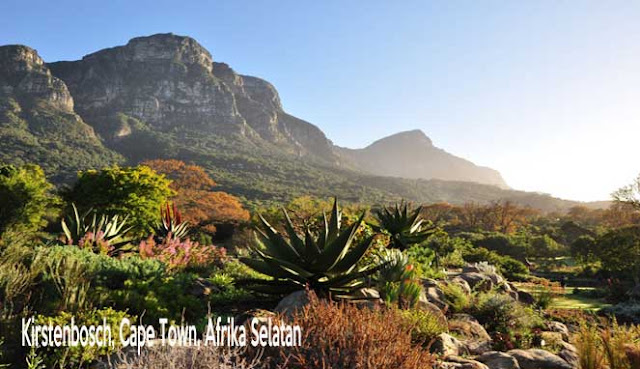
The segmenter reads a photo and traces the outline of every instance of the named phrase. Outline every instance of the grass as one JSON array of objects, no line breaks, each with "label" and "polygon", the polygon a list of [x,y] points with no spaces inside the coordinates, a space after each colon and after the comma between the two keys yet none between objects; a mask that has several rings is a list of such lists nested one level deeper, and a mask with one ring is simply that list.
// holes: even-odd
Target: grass
[{"label": "grass", "polygon": [[557,309],[571,309],[590,310],[592,311],[600,309],[611,305],[599,299],[590,298],[578,295],[575,295],[568,292],[564,294],[554,297],[551,304],[548,308]]},{"label": "grass", "polygon": [[[553,298],[551,303],[548,308],[551,309],[571,309],[595,311],[611,305],[601,299],[588,297],[581,295],[573,294],[574,287],[567,288],[553,287],[552,290]],[[519,284],[517,287],[522,290],[531,293],[535,296],[539,292],[544,288],[528,285]],[[582,290],[593,290],[593,287],[576,287]]]}]

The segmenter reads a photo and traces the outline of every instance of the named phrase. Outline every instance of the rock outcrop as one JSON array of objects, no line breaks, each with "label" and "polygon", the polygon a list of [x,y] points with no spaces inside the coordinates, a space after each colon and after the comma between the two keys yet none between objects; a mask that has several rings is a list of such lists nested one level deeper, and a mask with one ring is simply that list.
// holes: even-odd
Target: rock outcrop
[{"label": "rock outcrop", "polygon": [[48,174],[54,174],[60,179],[75,177],[75,170],[91,167],[99,167],[121,161],[120,156],[104,147],[92,129],[74,110],[74,101],[65,83],[53,75],[47,66],[35,50],[21,45],[0,46],[0,140],[1,144],[0,161],[14,164],[29,163],[48,163],[43,167]]},{"label": "rock outcrop", "polygon": [[[298,155],[314,155],[330,162],[334,160],[330,142],[317,127],[287,114],[283,111],[276,89],[269,83],[261,79],[237,74],[227,64],[214,62],[211,54],[193,38],[169,34],[160,34],[151,36],[134,38],[125,45],[92,53],[77,61],[51,63],[50,67],[54,73],[66,82],[77,102],[77,111],[107,139],[115,140],[131,134],[137,129],[150,129],[162,132],[171,132],[177,129],[225,137],[242,137],[253,142],[262,140],[275,145],[282,150]],[[139,126],[133,125],[122,116],[135,119]]]},{"label": "rock outcrop", "polygon": [[522,350],[518,349],[507,352],[508,354],[516,359],[521,369],[572,369],[574,367],[560,357],[548,351],[540,349],[534,349]]}]

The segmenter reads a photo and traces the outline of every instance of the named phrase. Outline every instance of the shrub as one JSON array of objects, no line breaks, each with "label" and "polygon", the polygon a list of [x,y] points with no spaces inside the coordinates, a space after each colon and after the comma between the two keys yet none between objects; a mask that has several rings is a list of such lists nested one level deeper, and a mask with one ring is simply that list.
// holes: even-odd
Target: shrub
[{"label": "shrub", "polygon": [[636,326],[621,326],[614,320],[610,326],[600,330],[596,324],[589,324],[582,322],[579,330],[575,336],[574,342],[578,352],[578,356],[581,369],[634,369],[638,367],[639,359],[638,343],[640,339],[640,327]]},{"label": "shrub", "polygon": [[219,234],[224,225],[236,225],[248,221],[250,217],[248,211],[243,208],[242,204],[238,198],[227,193],[211,190],[217,185],[201,167],[194,165],[190,165],[178,160],[153,160],[142,163],[165,175],[172,181],[170,187],[177,192],[173,200],[178,208],[182,209],[185,221],[207,232]]},{"label": "shrub", "polygon": [[465,251],[463,255],[464,260],[471,263],[480,262],[487,262],[490,264],[495,265],[502,274],[508,279],[513,279],[517,280],[522,278],[529,273],[528,268],[523,263],[508,256],[502,256],[495,252],[479,247],[481,248],[473,248]]},{"label": "shrub", "polygon": [[415,369],[429,367],[434,363],[434,358],[427,350],[412,344],[412,332],[413,326],[410,319],[405,318],[397,309],[361,309],[353,304],[343,302],[339,303],[318,299],[312,292],[309,297],[310,303],[294,315],[292,323],[300,326],[303,334],[301,346],[286,350],[268,349],[266,355],[272,355],[275,367],[296,369],[345,368],[384,369]]},{"label": "shrub", "polygon": [[510,257],[504,257],[498,259],[498,266],[501,272],[507,279],[512,280],[519,280],[523,278],[529,274],[529,270],[526,265],[521,262]]},{"label": "shrub", "polygon": [[424,246],[424,244],[419,245],[415,245],[408,249],[406,253],[412,265],[416,267],[420,276],[424,278],[435,278],[444,277],[444,273],[436,264],[437,254],[429,248]]},{"label": "shrub", "polygon": [[54,204],[54,199],[49,193],[52,188],[51,184],[47,182],[44,173],[38,165],[25,165],[20,167],[10,166],[0,166],[0,235],[9,229],[17,231],[30,231],[37,230],[45,224],[44,217]]},{"label": "shrub", "polygon": [[542,324],[541,318],[531,309],[524,306],[507,295],[491,292],[479,294],[471,309],[472,314],[489,332],[508,333],[527,331],[534,327]]},{"label": "shrub", "polygon": [[154,235],[160,240],[162,240],[172,236],[179,239],[185,238],[188,234],[190,229],[189,223],[183,220],[181,212],[178,209],[175,203],[171,205],[168,203],[163,207],[161,208],[160,213],[161,221],[157,223],[154,229]]},{"label": "shrub", "polygon": [[[185,368],[194,369],[254,369],[265,368],[260,363],[261,356],[257,355],[253,358],[246,358],[243,350],[236,348],[230,348],[211,346],[206,346],[197,348],[175,347],[157,347],[146,348],[139,357],[138,355],[132,356],[121,352],[118,356],[118,360],[122,363],[122,367],[130,369],[181,369]],[[105,367],[109,367],[110,363],[104,363]]]},{"label": "shrub", "polygon": [[629,301],[606,307],[601,310],[602,314],[614,316],[617,320],[623,323],[636,324],[640,324],[640,303],[633,301]]},{"label": "shrub", "polygon": [[548,257],[554,257],[562,255],[567,253],[568,249],[563,245],[557,242],[552,238],[547,235],[542,235],[534,237],[530,240],[530,251],[531,256]]},{"label": "shrub", "polygon": [[444,302],[448,304],[449,310],[453,313],[460,313],[467,310],[470,306],[471,302],[471,297],[465,292],[461,286],[455,283],[441,283],[440,288],[444,297]]},{"label": "shrub", "polygon": [[551,289],[546,287],[543,287],[536,290],[533,294],[535,301],[536,306],[542,309],[547,309],[551,304],[553,300],[554,295]]},{"label": "shrub", "polygon": [[226,256],[226,249],[208,245],[201,245],[188,239],[182,240],[173,237],[170,233],[161,243],[157,243],[153,237],[149,237],[146,241],[142,241],[139,246],[140,257],[144,258],[148,258],[160,260],[168,266],[169,270],[190,269],[203,269],[209,266],[214,265],[221,266]]},{"label": "shrub", "polygon": [[[73,346],[63,347],[41,348],[40,354],[44,354],[44,361],[49,368],[56,367],[62,368],[75,367],[82,367],[86,364],[93,362],[101,356],[107,355],[114,352],[121,347],[120,332],[120,323],[125,317],[135,322],[135,318],[122,311],[117,311],[110,308],[105,308],[98,310],[94,310],[84,311],[74,314],[67,312],[62,312],[55,316],[44,316],[40,315],[36,317],[36,324],[44,324],[61,325],[70,324],[72,316],[74,319],[74,323],[79,326],[84,325],[101,325],[105,318],[111,329],[111,339],[115,346],[107,345],[103,347],[93,346]],[[126,331],[122,333],[128,334],[130,332]]]},{"label": "shrub", "polygon": [[75,203],[82,212],[92,208],[103,214],[128,216],[129,220],[135,231],[141,234],[150,230],[156,222],[160,220],[158,210],[175,192],[169,188],[170,181],[163,176],[156,173],[150,168],[145,166],[129,167],[120,168],[116,166],[99,170],[91,170],[79,172],[77,181],[69,191],[64,196],[70,202]]},{"label": "shrub", "polygon": [[418,344],[429,347],[436,337],[442,333],[447,331],[448,327],[446,326],[441,318],[428,311],[416,309],[409,309],[405,310],[399,310],[399,313],[412,328],[411,332],[412,342]]},{"label": "shrub", "polygon": [[478,239],[473,242],[474,246],[484,248],[488,250],[493,251],[501,255],[506,255],[520,259],[526,257],[526,245],[521,242],[515,237],[499,233],[492,233],[490,234]]}]

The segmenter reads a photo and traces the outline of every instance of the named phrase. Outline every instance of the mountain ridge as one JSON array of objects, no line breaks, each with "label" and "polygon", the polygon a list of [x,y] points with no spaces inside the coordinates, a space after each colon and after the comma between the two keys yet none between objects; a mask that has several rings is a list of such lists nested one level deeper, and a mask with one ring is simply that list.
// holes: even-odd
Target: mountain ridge
[{"label": "mountain ridge", "polygon": [[387,176],[406,178],[438,179],[456,181],[467,181],[493,185],[506,189],[510,189],[499,172],[490,168],[476,165],[470,161],[453,155],[442,149],[435,146],[430,138],[420,129],[408,130],[410,131],[399,132],[377,140],[362,149],[337,148],[341,155],[356,166],[361,168],[373,174]]},{"label": "mountain ridge", "polygon": [[[48,174],[60,181],[68,180],[73,171],[121,163],[134,164],[147,159],[174,158],[202,165],[215,177],[222,189],[237,193],[250,203],[279,202],[301,195],[328,196],[337,195],[349,201],[391,202],[403,198],[413,201],[485,202],[513,198],[524,204],[544,203],[545,210],[563,209],[574,203],[544,195],[508,190],[494,185],[460,181],[463,177],[443,181],[423,173],[413,178],[401,178],[368,166],[366,156],[372,152],[336,147],[317,126],[284,112],[276,87],[261,78],[238,74],[227,64],[216,61],[210,52],[192,38],[170,34],[135,37],[125,45],[100,50],[86,55],[81,60],[44,63],[33,49],[26,47],[22,59],[38,61],[32,65],[26,63],[16,70],[6,67],[15,57],[7,55],[8,46],[0,47],[0,126],[0,140],[13,139],[17,144],[0,148],[0,161],[12,163],[31,161],[43,165]],[[409,145],[409,150],[386,164],[392,168],[396,161],[413,161],[412,150],[428,154],[433,152],[458,165],[484,169],[435,147],[425,133],[412,131],[420,140]],[[42,96],[38,89],[21,91],[20,87],[33,80],[52,90]],[[37,117],[46,114],[50,119],[36,127]],[[384,138],[369,146],[375,148],[390,139]],[[32,105],[36,107],[23,115],[22,110]]]}]

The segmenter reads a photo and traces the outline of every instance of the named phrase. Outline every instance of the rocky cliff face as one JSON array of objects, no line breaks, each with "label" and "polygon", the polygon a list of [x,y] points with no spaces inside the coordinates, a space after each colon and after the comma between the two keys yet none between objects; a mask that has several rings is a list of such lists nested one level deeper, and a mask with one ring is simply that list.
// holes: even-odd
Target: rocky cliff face
[{"label": "rocky cliff face", "polygon": [[373,174],[387,176],[409,178],[434,179],[474,182],[493,185],[503,188],[508,188],[500,173],[490,168],[477,166],[471,162],[453,155],[433,145],[432,141],[420,130],[415,130],[400,133],[381,139],[362,149],[339,149],[341,156],[353,165]]},{"label": "rocky cliff face", "polygon": [[53,76],[36,51],[28,47],[19,45],[0,46],[0,93],[3,99],[13,99],[19,104],[28,107],[39,105],[66,112],[73,112],[73,100],[64,82]]},{"label": "rocky cliff face", "polygon": [[48,173],[60,181],[67,180],[75,176],[75,171],[90,167],[99,167],[120,161],[120,156],[104,147],[92,128],[83,121],[81,117],[74,112],[74,101],[65,83],[58,78],[54,77],[36,51],[26,46],[12,45],[0,47],[0,162],[4,162],[18,164],[32,162],[41,164]]},{"label": "rocky cliff face", "polygon": [[76,111],[107,140],[114,140],[130,134],[135,130],[123,116],[133,118],[147,128],[165,132],[180,130],[196,131],[200,134],[239,138],[255,142],[265,142],[277,145],[280,149],[301,155],[315,155],[332,162],[333,154],[329,141],[317,127],[288,115],[283,110],[276,90],[271,84],[258,78],[239,75],[225,64],[213,62],[211,54],[193,39],[171,34],[162,34],[132,39],[127,45],[99,51],[89,55],[78,61],[51,63],[50,67],[55,75],[65,81],[76,101]]}]

